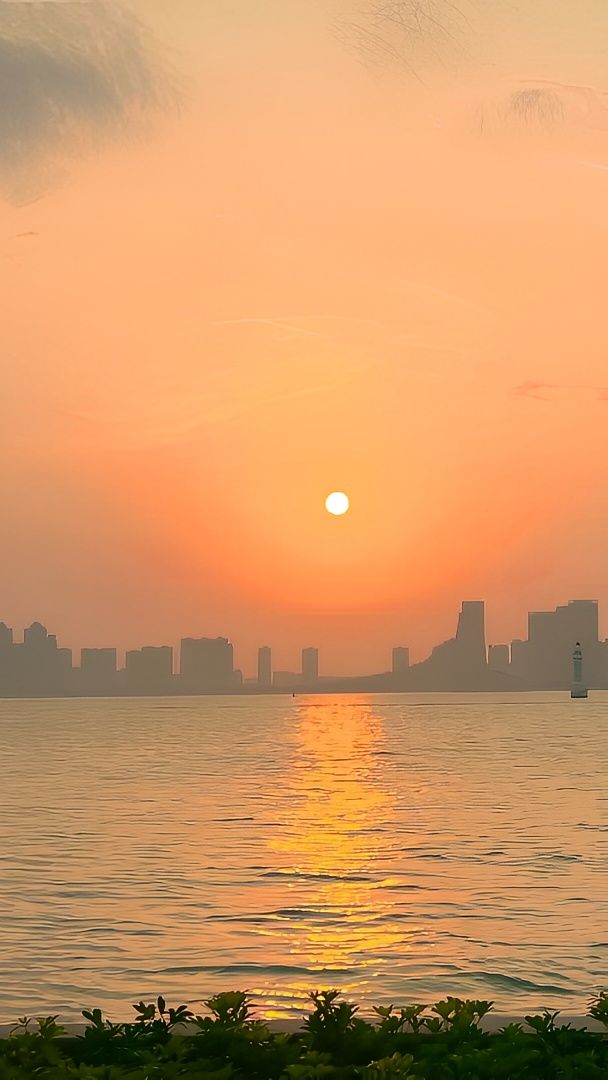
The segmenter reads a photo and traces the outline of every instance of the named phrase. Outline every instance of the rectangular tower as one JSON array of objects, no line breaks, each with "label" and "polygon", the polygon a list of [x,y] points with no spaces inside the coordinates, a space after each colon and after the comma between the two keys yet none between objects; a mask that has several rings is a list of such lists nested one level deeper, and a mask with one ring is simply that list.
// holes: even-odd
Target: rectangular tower
[{"label": "rectangular tower", "polygon": [[305,648],[302,652],[302,682],[306,685],[312,685],[318,681],[319,675],[319,650],[316,648]]},{"label": "rectangular tower", "polygon": [[393,648],[392,654],[392,671],[393,675],[401,675],[406,673],[409,669],[410,664],[409,657],[409,649],[405,647],[400,646]]},{"label": "rectangular tower", "polygon": [[457,627],[456,640],[460,662],[465,669],[473,670],[485,668],[487,661],[485,630],[485,603],[481,601],[463,601]]},{"label": "rectangular tower", "polygon": [[147,646],[137,650],[127,651],[125,669],[127,689],[132,693],[148,695],[163,694],[171,690],[173,673],[173,649],[169,646],[155,647]]},{"label": "rectangular tower", "polygon": [[269,689],[272,685],[272,655],[270,647],[264,646],[259,648],[258,653],[258,687],[262,689]]},{"label": "rectangular tower", "polygon": [[234,660],[232,643],[228,639],[222,638],[209,639],[205,638],[196,639],[186,638],[181,641],[180,660],[180,668],[182,688],[193,693],[231,690],[235,685]]},{"label": "rectangular tower", "polygon": [[115,648],[83,648],[81,652],[79,685],[83,692],[97,695],[110,694],[115,692],[117,684],[117,652]]}]

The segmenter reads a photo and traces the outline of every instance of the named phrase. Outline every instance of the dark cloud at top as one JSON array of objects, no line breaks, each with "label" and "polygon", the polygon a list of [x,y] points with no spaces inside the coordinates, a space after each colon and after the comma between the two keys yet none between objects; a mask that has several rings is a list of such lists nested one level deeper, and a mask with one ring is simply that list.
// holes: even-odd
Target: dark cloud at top
[{"label": "dark cloud at top", "polygon": [[37,196],[52,179],[71,154],[78,153],[99,138],[116,135],[151,112],[163,109],[176,99],[163,66],[157,44],[137,18],[119,3],[97,0],[0,0],[0,182],[6,194],[18,199]]}]

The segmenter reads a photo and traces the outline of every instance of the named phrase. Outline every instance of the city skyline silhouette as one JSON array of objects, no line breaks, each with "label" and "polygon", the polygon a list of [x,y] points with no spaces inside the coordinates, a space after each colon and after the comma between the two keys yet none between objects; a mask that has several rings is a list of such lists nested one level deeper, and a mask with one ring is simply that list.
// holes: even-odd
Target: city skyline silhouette
[{"label": "city skyline silhouette", "polygon": [[608,640],[599,638],[599,603],[594,600],[573,600],[550,611],[529,611],[527,638],[488,645],[485,621],[485,601],[462,601],[454,636],[434,646],[430,654],[416,663],[410,663],[410,646],[397,645],[392,648],[388,670],[347,676],[321,670],[321,650],[313,645],[302,647],[299,671],[274,668],[272,645],[258,647],[256,674],[247,674],[235,666],[235,646],[227,637],[182,638],[178,650],[170,645],[146,645],[125,651],[123,665],[116,647],[95,648],[81,647],[79,663],[74,663],[72,650],[58,645],[57,637],[36,621],[24,631],[22,642],[16,640],[13,629],[0,622],[0,696],[141,695],[283,692],[392,691],[423,691],[566,690],[572,683],[572,652],[579,649],[584,660],[585,680],[592,688],[608,688]]}]

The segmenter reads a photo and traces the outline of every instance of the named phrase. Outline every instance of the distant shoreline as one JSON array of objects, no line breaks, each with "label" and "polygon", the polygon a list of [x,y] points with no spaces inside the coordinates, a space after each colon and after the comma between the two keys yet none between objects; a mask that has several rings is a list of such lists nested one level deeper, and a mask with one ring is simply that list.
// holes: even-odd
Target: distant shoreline
[{"label": "distant shoreline", "polygon": [[[0,701],[89,700],[105,700],[178,699],[220,697],[227,698],[254,698],[263,697],[292,698],[362,694],[373,695],[424,696],[428,695],[446,697],[457,694],[486,695],[514,694],[518,695],[533,694],[555,694],[570,697],[570,687],[506,687],[497,688],[477,687],[454,687],[449,689],[381,687],[361,685],[338,684],[302,687],[296,690],[281,688],[242,688],[198,690],[160,690],[153,692],[118,691],[113,693],[71,693],[11,694],[0,692]],[[596,693],[608,692],[608,687],[589,687],[589,699]]]}]

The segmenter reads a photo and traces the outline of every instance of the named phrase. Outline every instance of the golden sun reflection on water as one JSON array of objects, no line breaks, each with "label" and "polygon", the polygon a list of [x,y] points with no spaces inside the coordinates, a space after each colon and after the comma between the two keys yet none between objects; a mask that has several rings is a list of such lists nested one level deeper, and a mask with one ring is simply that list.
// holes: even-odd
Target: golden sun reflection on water
[{"label": "golden sun reflection on water", "polygon": [[[363,1007],[436,1000],[448,993],[494,999],[500,1012],[523,1014],[551,1004],[577,1012],[605,982],[606,868],[608,857],[606,695],[596,695],[574,723],[570,699],[509,702],[492,696],[450,701],[370,698],[225,700],[0,702],[0,737],[5,795],[0,821],[4,982],[0,982],[0,1021],[10,1023],[20,1014],[55,1014],[78,1023],[82,1006],[101,1006],[114,1021],[129,1020],[135,999],[199,1002],[222,990],[249,990],[262,1016],[302,1016],[310,989],[337,987]],[[168,728],[172,737],[152,740],[149,732]]]},{"label": "golden sun reflection on water", "polygon": [[[270,838],[269,847],[283,868],[280,877],[283,903],[286,883],[293,897],[293,906],[283,907],[277,921],[265,929],[269,936],[282,939],[282,948],[290,954],[295,967],[316,973],[317,987],[337,986],[347,994],[361,994],[397,950],[404,952],[423,934],[422,928],[394,922],[391,885],[396,884],[379,870],[391,857],[394,846],[394,797],[386,764],[390,751],[382,719],[370,707],[334,702],[330,708],[312,699],[300,706],[293,738],[293,753],[282,791],[284,827]],[[277,991],[263,990],[265,1015],[284,1016],[283,1002],[303,997],[312,987],[298,981]]]}]

